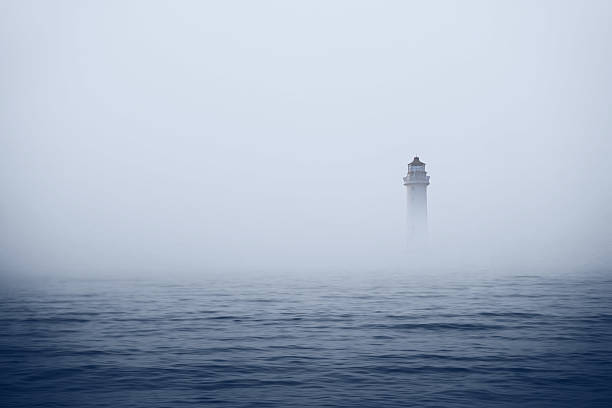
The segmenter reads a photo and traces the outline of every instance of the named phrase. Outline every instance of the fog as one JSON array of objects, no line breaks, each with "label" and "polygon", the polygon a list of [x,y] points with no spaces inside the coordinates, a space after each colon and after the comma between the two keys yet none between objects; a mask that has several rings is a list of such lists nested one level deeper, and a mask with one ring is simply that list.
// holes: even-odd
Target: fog
[{"label": "fog", "polygon": [[405,227],[406,198],[402,177],[416,154],[428,165],[429,253],[434,266],[484,268],[492,272],[506,268],[587,269],[610,268],[612,209],[611,123],[612,83],[611,3],[607,1],[298,1],[5,1],[0,2],[0,188],[0,268],[3,274],[204,274],[214,271],[304,271],[409,269],[416,264],[406,252]]}]

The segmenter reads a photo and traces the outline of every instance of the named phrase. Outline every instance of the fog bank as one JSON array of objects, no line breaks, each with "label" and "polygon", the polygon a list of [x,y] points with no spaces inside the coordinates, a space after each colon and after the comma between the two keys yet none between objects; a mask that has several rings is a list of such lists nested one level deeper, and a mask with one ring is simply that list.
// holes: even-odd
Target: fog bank
[{"label": "fog bank", "polygon": [[610,2],[529,1],[407,2],[400,1],[218,2],[180,1],[2,1],[0,16],[0,99],[1,273],[74,273],[88,276],[116,271],[121,274],[205,273],[209,271],[301,271],[402,269],[417,265],[405,252],[405,194],[402,178],[413,155],[419,155],[429,171],[429,265],[496,268],[609,268],[612,250],[611,82]]}]

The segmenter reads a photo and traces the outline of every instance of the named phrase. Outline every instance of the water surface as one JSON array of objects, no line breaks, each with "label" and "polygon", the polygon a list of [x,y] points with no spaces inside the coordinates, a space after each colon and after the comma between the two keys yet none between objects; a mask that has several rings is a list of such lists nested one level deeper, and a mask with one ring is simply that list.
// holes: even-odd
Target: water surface
[{"label": "water surface", "polygon": [[402,273],[362,274],[339,273],[332,276],[312,278],[292,275],[222,276],[194,279],[111,279],[107,280],[59,279],[7,285],[0,294],[0,405],[8,407],[168,407],[209,405],[223,407],[496,407],[588,407],[612,405],[612,281],[607,274],[548,276],[517,274],[501,277],[451,275],[419,278]]}]

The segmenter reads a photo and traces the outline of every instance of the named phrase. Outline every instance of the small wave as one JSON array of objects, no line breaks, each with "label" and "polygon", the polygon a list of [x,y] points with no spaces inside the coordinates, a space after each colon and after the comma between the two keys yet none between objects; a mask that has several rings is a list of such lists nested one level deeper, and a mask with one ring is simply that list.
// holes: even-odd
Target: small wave
[{"label": "small wave", "polygon": [[59,317],[38,317],[34,318],[6,318],[0,319],[0,322],[13,322],[36,323],[55,323],[59,324],[68,323],[83,323],[90,322],[90,319],[69,318]]},{"label": "small wave", "polygon": [[438,331],[436,330],[458,330],[462,331],[473,330],[489,330],[505,328],[503,327],[505,326],[497,325],[470,323],[403,323],[401,324],[391,324],[387,325],[381,324],[375,324],[367,325],[364,327],[372,328],[389,329],[412,330],[417,329]]},{"label": "small wave", "polygon": [[404,373],[402,374],[419,373],[467,373],[475,371],[475,370],[469,368],[456,366],[440,366],[422,365],[420,366],[386,366],[364,367],[367,371],[375,372],[393,374]]},{"label": "small wave", "polygon": [[527,318],[531,318],[542,317],[546,315],[538,313],[516,312],[481,312],[476,315],[490,317],[506,317]]},{"label": "small wave", "polygon": [[278,386],[295,386],[303,384],[299,381],[291,380],[270,380],[248,379],[233,379],[229,380],[216,381],[208,383],[204,383],[194,387],[195,389],[206,390],[216,390],[228,388],[250,388],[255,387]]}]

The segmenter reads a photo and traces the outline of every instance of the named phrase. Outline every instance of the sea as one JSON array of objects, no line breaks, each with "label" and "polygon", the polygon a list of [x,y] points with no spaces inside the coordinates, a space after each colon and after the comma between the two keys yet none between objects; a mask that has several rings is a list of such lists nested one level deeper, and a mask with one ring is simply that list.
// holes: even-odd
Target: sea
[{"label": "sea", "polygon": [[306,273],[205,274],[187,277],[41,278],[3,281],[0,290],[0,407],[369,407],[612,407],[612,274],[608,272],[537,273],[481,271],[477,274],[459,270],[443,272],[419,271]]}]

